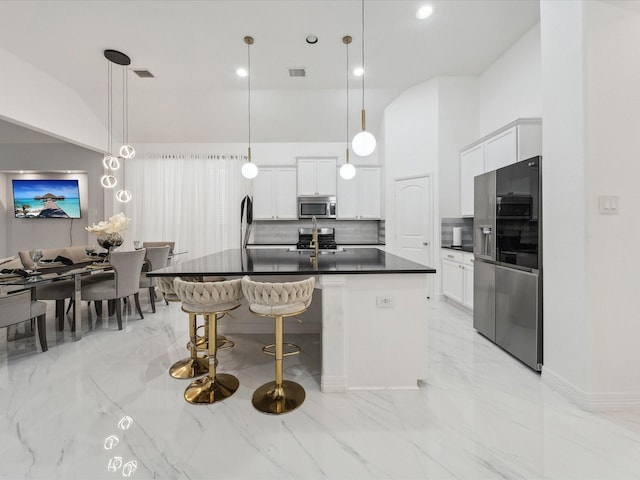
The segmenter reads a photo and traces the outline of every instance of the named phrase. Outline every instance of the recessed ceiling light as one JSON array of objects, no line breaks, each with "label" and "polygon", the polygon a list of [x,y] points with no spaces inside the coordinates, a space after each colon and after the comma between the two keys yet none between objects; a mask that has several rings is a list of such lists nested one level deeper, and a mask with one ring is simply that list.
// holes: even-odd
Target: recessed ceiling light
[{"label": "recessed ceiling light", "polygon": [[354,67],[353,74],[354,76],[358,76],[358,77],[363,75],[364,73],[364,69],[361,67],[356,67],[355,69]]},{"label": "recessed ceiling light", "polygon": [[236,70],[236,72],[237,76],[242,77],[246,77],[248,76],[248,72],[246,68],[241,67]]},{"label": "recessed ceiling light", "polygon": [[431,16],[434,10],[433,7],[429,5],[425,5],[418,9],[416,16],[419,19],[425,19]]},{"label": "recessed ceiling light", "polygon": [[318,41],[318,37],[315,35],[308,35],[306,38],[306,43],[311,44],[316,44]]}]

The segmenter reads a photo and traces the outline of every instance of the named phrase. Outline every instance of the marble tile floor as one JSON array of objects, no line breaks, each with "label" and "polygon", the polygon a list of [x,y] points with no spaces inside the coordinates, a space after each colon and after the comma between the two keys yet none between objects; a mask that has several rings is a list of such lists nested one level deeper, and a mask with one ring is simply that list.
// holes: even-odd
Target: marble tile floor
[{"label": "marble tile floor", "polygon": [[303,479],[640,479],[640,412],[598,414],[586,413],[540,382],[540,377],[473,331],[469,315],[444,302],[431,299],[425,325],[428,330],[428,377],[417,391],[353,391],[341,394],[322,394],[319,389],[320,337],[302,334],[295,339],[303,347],[303,355],[285,359],[285,378],[295,379],[305,387],[308,398],[299,410],[276,418],[255,411],[250,401],[253,390],[273,377],[272,358],[261,354],[261,345],[269,340],[269,336],[235,335],[236,348],[221,353],[219,370],[236,374],[241,386],[233,397],[213,406],[191,406],[182,399],[187,382],[170,378],[166,369],[185,354],[187,321],[178,304],[159,305],[156,315],[147,312],[145,320],[127,317],[124,331],[118,331],[114,318],[87,325],[81,341],[73,341],[69,332],[55,333],[52,304],[49,313],[49,352],[37,353],[33,337],[7,342],[4,332],[0,335],[0,450],[0,479],[11,479]]}]

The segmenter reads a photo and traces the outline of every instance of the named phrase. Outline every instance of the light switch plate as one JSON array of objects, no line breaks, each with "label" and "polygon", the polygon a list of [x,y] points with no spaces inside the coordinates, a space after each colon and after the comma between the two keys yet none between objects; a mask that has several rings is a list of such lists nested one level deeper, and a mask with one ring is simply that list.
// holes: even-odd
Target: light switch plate
[{"label": "light switch plate", "polygon": [[598,209],[601,214],[608,215],[615,214],[619,213],[620,207],[620,197],[617,195],[600,195],[598,198]]},{"label": "light switch plate", "polygon": [[619,195],[599,195],[599,214],[619,214]]}]

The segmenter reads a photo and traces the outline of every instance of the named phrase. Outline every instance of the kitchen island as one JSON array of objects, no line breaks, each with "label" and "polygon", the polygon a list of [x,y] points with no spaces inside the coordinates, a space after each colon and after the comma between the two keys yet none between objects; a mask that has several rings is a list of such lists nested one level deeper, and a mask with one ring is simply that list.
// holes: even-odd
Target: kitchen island
[{"label": "kitchen island", "polygon": [[417,389],[417,380],[425,378],[426,356],[426,327],[427,275],[434,274],[436,270],[375,248],[347,249],[336,253],[319,253],[317,265],[311,263],[309,253],[295,252],[284,249],[229,250],[183,262],[147,274],[151,276],[223,276],[227,278],[248,275],[260,282],[262,276],[279,277],[275,281],[286,282],[294,276],[317,276],[317,286],[322,289],[322,349],[321,388],[323,392],[339,392],[351,389],[374,389],[378,388]]}]

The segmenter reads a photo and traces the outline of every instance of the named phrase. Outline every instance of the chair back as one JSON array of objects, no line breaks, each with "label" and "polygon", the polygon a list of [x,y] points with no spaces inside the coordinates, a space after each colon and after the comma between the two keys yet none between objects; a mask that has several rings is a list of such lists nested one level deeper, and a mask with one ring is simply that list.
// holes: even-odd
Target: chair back
[{"label": "chair back", "polygon": [[[146,247],[146,260],[148,265],[146,267],[144,272],[156,270],[166,267],[168,260],[170,248],[169,244],[161,247]],[[156,284],[156,277],[149,277],[150,285],[152,286]]]},{"label": "chair back", "polygon": [[31,295],[30,291],[26,290],[14,294],[10,294],[4,297],[0,297],[0,328],[4,327],[25,321],[31,319]]},{"label": "chair back", "polygon": [[139,250],[119,252],[110,252],[109,261],[113,267],[115,272],[116,292],[116,296],[120,298],[132,295],[139,291],[140,275],[147,250],[143,248]]},{"label": "chair back", "polygon": [[258,282],[251,280],[249,276],[242,277],[242,290],[245,297],[249,303],[250,310],[255,313],[267,315],[286,315],[299,312],[308,308],[311,303],[315,284],[315,277],[310,277],[300,281],[276,283],[266,282]]},{"label": "chair back", "polygon": [[210,312],[228,310],[234,308],[239,305],[243,295],[242,290],[241,279],[214,282],[186,281],[182,278],[178,277],[174,279],[174,290],[176,295],[182,302],[183,306],[183,310],[193,312]]},{"label": "chair back", "polygon": [[163,246],[167,245],[170,247],[169,252],[169,254],[173,254],[175,243],[174,241],[158,241],[144,242],[144,240],[142,246],[144,247],[142,248],[155,247]]}]

